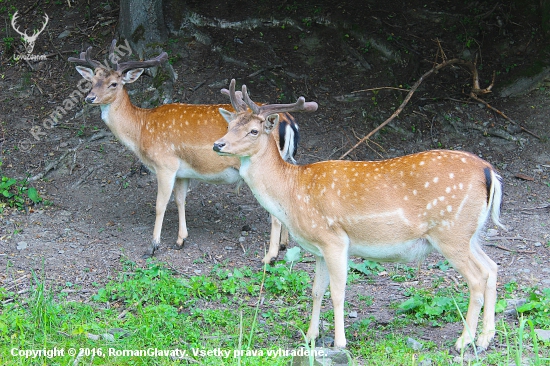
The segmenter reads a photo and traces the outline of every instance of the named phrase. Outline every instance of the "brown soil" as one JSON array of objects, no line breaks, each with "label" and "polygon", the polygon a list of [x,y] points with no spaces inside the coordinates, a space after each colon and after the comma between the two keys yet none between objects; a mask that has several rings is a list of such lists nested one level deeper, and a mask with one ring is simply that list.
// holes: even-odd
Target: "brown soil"
[{"label": "brown soil", "polygon": [[[247,84],[255,100],[293,102],[300,94],[319,103],[318,113],[297,115],[302,138],[297,159],[300,164],[337,158],[393,113],[407,93],[394,90],[354,93],[359,90],[385,86],[408,88],[434,64],[438,38],[448,58],[467,58],[477,52],[482,88],[489,86],[493,71],[498,72],[493,92],[482,97],[530,133],[524,131],[468,96],[473,79],[464,67],[447,68],[425,80],[399,117],[375,136],[373,142],[356,148],[349,157],[359,160],[387,158],[434,148],[462,149],[475,153],[495,165],[503,178],[505,191],[501,220],[510,228],[483,242],[485,251],[499,264],[499,292],[508,281],[516,281],[520,288],[550,286],[550,177],[550,154],[547,123],[550,107],[544,85],[513,99],[499,96],[500,91],[519,76],[532,74],[547,50],[536,16],[529,6],[519,7],[490,1],[461,5],[442,1],[401,3],[345,2],[334,9],[328,2],[311,5],[251,5],[244,0],[230,6],[249,10],[246,17],[290,19],[296,23],[273,27],[268,24],[249,30],[197,27],[211,41],[207,46],[199,41],[200,36],[186,28],[166,45],[179,78],[173,85],[172,100],[190,103],[226,103],[219,91],[232,78]],[[142,170],[140,162],[112,136],[89,139],[106,128],[97,107],[75,105],[53,130],[42,128],[38,141],[30,131],[68,98],[81,78],[66,58],[92,45],[96,53],[106,49],[116,35],[117,3],[94,2],[88,8],[79,0],[70,9],[65,2],[43,4],[30,10],[25,17],[41,20],[43,10],[51,17],[46,32],[39,36],[33,54],[51,54],[45,62],[14,62],[9,51],[2,49],[0,72],[1,147],[2,175],[21,178],[43,173],[47,165],[67,155],[42,178],[32,183],[51,204],[29,207],[27,212],[6,209],[0,216],[0,285],[31,272],[42,273],[55,289],[70,282],[83,290],[69,294],[75,299],[89,299],[92,283],[105,283],[119,271],[122,257],[143,265],[141,255],[152,239],[156,190],[156,178]],[[155,257],[183,274],[205,273],[215,264],[259,266],[267,246],[269,218],[245,186],[237,196],[232,186],[193,185],[187,201],[188,240],[181,252],[166,248],[177,239],[177,209],[171,201],[164,222],[161,248]],[[443,258],[434,254],[428,258],[414,282],[394,283],[385,275],[374,284],[353,284],[348,291],[349,309],[358,311],[358,320],[372,315],[383,325],[396,315],[389,304],[403,299],[402,290],[408,286],[429,286],[433,278],[443,276],[446,284],[453,285],[458,273],[430,268]],[[442,328],[406,328],[403,332],[450,347],[460,332],[461,324],[450,324]],[[192,1],[184,11],[195,11],[208,19],[245,20],[243,13]],[[129,87],[134,104],[158,103],[152,77],[144,76]],[[356,293],[375,296],[370,307],[353,306]],[[18,1],[19,11],[37,3],[33,1]],[[180,13],[170,12],[169,22],[177,24]],[[375,41],[389,49],[386,56],[374,46]],[[239,243],[244,226],[252,231]],[[312,272],[310,262],[299,266]],[[505,131],[509,139],[496,136]],[[69,36],[57,37],[68,29]]]}]

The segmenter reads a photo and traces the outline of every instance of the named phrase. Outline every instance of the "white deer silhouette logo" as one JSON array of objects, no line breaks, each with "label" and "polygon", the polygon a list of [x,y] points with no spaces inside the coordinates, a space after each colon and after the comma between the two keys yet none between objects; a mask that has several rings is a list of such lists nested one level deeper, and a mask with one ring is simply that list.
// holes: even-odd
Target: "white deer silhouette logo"
[{"label": "white deer silhouette logo", "polygon": [[42,27],[39,31],[34,30],[32,36],[27,35],[26,30],[24,33],[20,31],[16,25],[16,21],[18,17],[18,11],[16,11],[12,18],[11,24],[13,28],[16,32],[22,36],[25,43],[25,48],[28,55],[32,54],[36,40],[38,36],[45,28],[48,22],[49,18],[47,14],[45,14],[44,19],[45,21]]}]

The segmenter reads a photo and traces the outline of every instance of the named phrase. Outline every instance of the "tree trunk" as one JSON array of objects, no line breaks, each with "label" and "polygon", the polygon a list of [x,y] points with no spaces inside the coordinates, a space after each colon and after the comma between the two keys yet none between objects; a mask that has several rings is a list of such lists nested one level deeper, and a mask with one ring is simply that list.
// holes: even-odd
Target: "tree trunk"
[{"label": "tree trunk", "polygon": [[542,19],[542,29],[546,34],[550,34],[550,0],[540,0],[541,13]]},{"label": "tree trunk", "polygon": [[145,56],[145,51],[149,48],[154,48],[167,39],[167,29],[165,25],[162,4],[162,0],[120,0],[119,30],[119,34],[124,38],[128,40],[133,50],[138,54],[142,60]]}]

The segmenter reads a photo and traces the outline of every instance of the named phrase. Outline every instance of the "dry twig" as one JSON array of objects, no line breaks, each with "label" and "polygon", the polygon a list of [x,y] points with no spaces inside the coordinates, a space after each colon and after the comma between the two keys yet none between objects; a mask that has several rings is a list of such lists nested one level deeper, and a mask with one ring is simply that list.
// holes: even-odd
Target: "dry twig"
[{"label": "dry twig", "polygon": [[[455,64],[467,67],[471,73],[473,82],[469,97],[478,102],[480,102],[512,123],[519,126],[522,130],[540,139],[541,138],[529,131],[509,118],[503,113],[479,98],[479,95],[491,93],[494,85],[496,75],[494,72],[491,84],[485,88],[480,88],[479,75],[477,69],[477,59],[473,62],[463,60],[455,58],[448,61],[439,40],[436,40],[438,47],[433,67],[421,76],[410,89],[404,100],[395,112],[381,124],[361,139],[350,149],[338,159],[344,158],[361,144],[367,140],[394,119],[400,114],[422,82],[428,77],[446,67]],[[383,89],[385,88],[374,88],[372,89],[359,90],[362,91]],[[403,89],[387,87],[387,89],[405,90]],[[438,63],[439,58],[443,61]]]}]

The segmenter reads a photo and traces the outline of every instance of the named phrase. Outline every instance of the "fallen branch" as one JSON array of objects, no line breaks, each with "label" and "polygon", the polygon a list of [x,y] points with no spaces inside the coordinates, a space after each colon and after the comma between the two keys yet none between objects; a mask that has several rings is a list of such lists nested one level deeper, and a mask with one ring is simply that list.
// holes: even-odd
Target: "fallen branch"
[{"label": "fallen branch", "polygon": [[537,242],[539,240],[524,238],[519,236],[515,237],[508,237],[495,236],[491,237],[487,237],[486,240],[490,241],[497,240],[521,240]]},{"label": "fallen branch", "polygon": [[[550,204],[546,205],[537,207],[527,208],[522,208],[522,211],[530,211],[542,209],[543,210],[550,210]],[[525,213],[527,212],[522,212]]]},{"label": "fallen branch", "polygon": [[541,137],[530,131],[525,128],[511,119],[507,116],[501,111],[491,106],[490,104],[479,98],[474,94],[470,93],[469,97],[480,103],[484,104],[485,106],[498,114],[502,117],[507,120],[511,123],[517,126],[523,131],[531,135],[540,140],[541,140]]},{"label": "fallen branch", "polygon": [[454,59],[438,64],[428,71],[421,76],[411,88],[408,93],[404,100],[396,111],[392,115],[376,128],[360,140],[350,149],[339,158],[340,159],[344,158],[356,148],[365,141],[385,126],[400,114],[404,108],[408,103],[414,93],[426,78],[443,68],[450,65],[460,63],[464,63],[465,61],[458,59]]},{"label": "fallen branch", "polygon": [[76,151],[76,147],[75,149],[71,149],[67,150],[63,153],[61,157],[54,161],[49,163],[45,168],[44,171],[30,178],[29,179],[30,182],[35,181],[42,178],[48,173],[52,170],[56,168],[59,163],[70,153],[74,151]]},{"label": "fallen branch", "polygon": [[[71,149],[66,150],[57,160],[51,162],[45,167],[44,171],[32,177],[30,177],[28,181],[32,182],[42,178],[48,174],[49,172],[57,167],[61,161],[65,159],[69,154],[77,151],[82,145],[83,141],[81,140],[77,146]],[[112,136],[112,133],[105,131],[101,131],[91,136],[86,142],[88,143],[95,140],[103,138],[108,136]]]},{"label": "fallen branch", "polygon": [[525,254],[532,254],[536,253],[535,251],[521,250],[510,249],[499,245],[493,244],[486,244],[486,245],[494,247],[510,252]]},{"label": "fallen branch", "polygon": [[[435,66],[421,76],[411,88],[404,100],[396,111],[387,119],[381,124],[360,140],[350,149],[338,159],[344,158],[361,144],[364,142],[394,119],[400,114],[422,82],[429,76],[445,67],[455,64],[467,67],[471,72],[473,82],[469,97],[478,102],[482,103],[488,108],[497,113],[507,120],[514,124],[519,126],[522,130],[540,139],[537,135],[529,131],[512,120],[499,110],[493,107],[488,103],[479,98],[479,94],[486,94],[491,93],[495,82],[496,75],[493,71],[493,76],[491,84],[485,88],[480,88],[479,75],[477,70],[476,61],[472,62],[455,58],[450,60],[446,60],[446,56],[438,40],[438,51],[436,54]],[[360,91],[376,90],[384,88],[374,88],[372,89],[366,89]],[[439,56],[444,61],[437,63]],[[385,87],[390,89],[405,90],[390,87]]]}]

